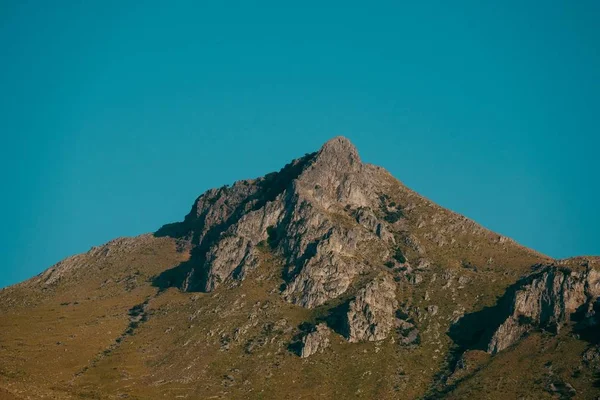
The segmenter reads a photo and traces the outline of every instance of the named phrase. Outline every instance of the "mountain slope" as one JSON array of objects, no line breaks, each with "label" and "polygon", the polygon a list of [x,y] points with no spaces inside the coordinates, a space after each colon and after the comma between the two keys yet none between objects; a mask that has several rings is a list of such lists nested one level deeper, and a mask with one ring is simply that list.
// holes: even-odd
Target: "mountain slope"
[{"label": "mountain slope", "polygon": [[[0,388],[18,398],[177,398],[395,398],[454,397],[505,398],[510,394],[531,398],[600,395],[594,382],[599,354],[595,346],[597,297],[599,293],[598,258],[588,257],[558,262],[492,232],[459,215],[438,206],[405,187],[382,168],[363,163],[352,143],[340,136],[327,142],[319,151],[293,161],[278,172],[209,191],[200,196],[182,222],[165,225],[154,234],[118,240],[66,260],[30,280],[0,291]],[[517,380],[523,383],[515,392],[510,364],[528,368]],[[544,365],[561,364],[560,371],[549,371]],[[493,380],[503,374],[508,378],[504,385]],[[535,368],[522,362],[524,357],[534,360]]]}]

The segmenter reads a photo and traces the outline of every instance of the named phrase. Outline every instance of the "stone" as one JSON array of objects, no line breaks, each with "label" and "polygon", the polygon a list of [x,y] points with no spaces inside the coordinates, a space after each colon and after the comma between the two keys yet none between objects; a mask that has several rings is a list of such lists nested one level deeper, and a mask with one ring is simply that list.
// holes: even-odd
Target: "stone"
[{"label": "stone", "polygon": [[394,325],[394,314],[398,305],[395,292],[396,288],[394,281],[386,274],[385,274],[368,283],[358,294],[355,299],[350,302],[347,314],[347,333],[348,341],[352,342],[369,341],[376,341],[384,339],[388,336]]},{"label": "stone", "polygon": [[592,269],[582,272],[575,272],[565,268],[550,267],[533,275],[517,289],[511,299],[510,307],[510,314],[494,333],[488,346],[488,353],[495,353],[507,348],[517,341],[526,333],[535,328],[540,328],[554,332],[558,332],[566,324],[570,322],[572,314],[583,306],[588,310],[588,317],[593,317],[593,305],[598,297],[599,291],[600,274]]},{"label": "stone", "polygon": [[330,346],[330,342],[329,337],[331,332],[325,323],[321,323],[316,326],[314,331],[307,333],[302,339],[300,356],[303,358],[306,358],[318,352],[323,352],[326,348]]},{"label": "stone", "polygon": [[[379,168],[362,163],[356,149],[346,138],[338,137],[326,142],[319,151],[295,160],[276,173],[258,179],[235,182],[231,187],[210,190],[199,197],[179,228],[193,247],[192,255],[179,285],[184,291],[212,291],[227,281],[241,281],[258,265],[259,246],[266,243],[271,251],[285,258],[285,284],[282,294],[287,301],[309,308],[318,306],[345,293],[358,274],[365,269],[367,263],[377,262],[382,264],[389,255],[389,246],[395,241],[386,221],[377,217],[375,211],[380,207],[379,188],[386,177]],[[356,216],[352,215],[353,210],[359,210]]]}]

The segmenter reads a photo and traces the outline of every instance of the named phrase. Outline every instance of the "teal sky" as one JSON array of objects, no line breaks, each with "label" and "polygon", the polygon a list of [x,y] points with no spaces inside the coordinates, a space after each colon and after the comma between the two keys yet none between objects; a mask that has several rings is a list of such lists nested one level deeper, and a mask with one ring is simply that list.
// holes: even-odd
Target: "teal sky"
[{"label": "teal sky", "polygon": [[63,258],[117,237],[153,231],[165,223],[183,219],[196,196],[209,188],[265,174],[318,147],[332,136],[345,135],[356,144],[364,160],[386,167],[401,181],[439,204],[466,215],[489,228],[554,257],[600,253],[600,97],[600,1],[537,1],[299,2],[293,7],[286,2],[166,1],[0,1],[0,128],[1,214],[0,287],[29,278]]}]

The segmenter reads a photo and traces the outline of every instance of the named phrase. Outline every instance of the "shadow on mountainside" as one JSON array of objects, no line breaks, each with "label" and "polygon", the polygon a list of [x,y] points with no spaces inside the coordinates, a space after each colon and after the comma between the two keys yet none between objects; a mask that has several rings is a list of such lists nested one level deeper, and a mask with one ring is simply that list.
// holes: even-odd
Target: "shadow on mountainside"
[{"label": "shadow on mountainside", "polygon": [[461,351],[461,353],[467,350],[481,350],[486,351],[494,333],[512,312],[512,301],[517,290],[530,281],[530,279],[524,278],[514,284],[508,287],[504,294],[497,300],[496,304],[484,308],[478,311],[464,315],[458,321],[451,325],[447,334]]},{"label": "shadow on mountainside", "polygon": [[516,292],[542,274],[544,270],[537,265],[532,267],[536,272],[520,279],[508,287],[504,293],[494,305],[485,307],[478,311],[466,314],[455,323],[451,325],[447,333],[453,344],[445,359],[445,366],[437,373],[430,391],[424,398],[428,400],[442,398],[444,394],[451,392],[460,382],[460,380],[447,385],[447,380],[456,369],[459,362],[466,351],[473,350],[487,351],[493,336],[500,326],[513,312],[513,300]]},{"label": "shadow on mountainside", "polygon": [[[535,280],[543,276],[550,268],[538,264],[533,266],[532,265],[533,273],[520,279],[516,282],[508,287],[504,293],[493,306],[485,307],[479,311],[466,314],[450,327],[448,335],[457,346],[465,350],[482,350],[487,351],[490,342],[494,334],[500,326],[513,312],[515,293],[519,290],[530,284]],[[551,319],[545,317],[550,310],[542,309],[542,325],[536,328],[547,330],[556,334],[556,328],[551,325]],[[573,319],[582,312],[579,310],[572,315]],[[523,323],[531,323],[531,321],[524,320]]]},{"label": "shadow on mountainside", "polygon": [[572,317],[572,321],[575,322],[573,330],[578,336],[582,340],[586,341],[592,345],[596,345],[600,344],[600,297],[594,303],[591,311],[587,307],[587,303],[581,306]]},{"label": "shadow on mountainside", "polygon": [[[513,312],[515,294],[519,290],[544,274],[549,268],[539,265],[532,266],[534,273],[522,278],[507,288],[505,292],[493,306],[485,307],[478,311],[466,314],[450,327],[447,334],[454,343],[446,358],[446,366],[437,374],[431,392],[424,399],[434,399],[452,391],[461,380],[456,381],[451,384],[446,384],[447,379],[456,369],[459,362],[466,351],[475,350],[488,351],[488,347],[494,334],[502,324]],[[583,340],[593,345],[598,345],[600,341],[600,301],[596,300],[593,305],[593,310],[589,311],[587,302],[569,316],[572,323],[572,332],[577,334],[579,339]],[[546,324],[531,328],[556,333],[556,327]],[[532,322],[523,317],[522,323],[528,324]]]}]

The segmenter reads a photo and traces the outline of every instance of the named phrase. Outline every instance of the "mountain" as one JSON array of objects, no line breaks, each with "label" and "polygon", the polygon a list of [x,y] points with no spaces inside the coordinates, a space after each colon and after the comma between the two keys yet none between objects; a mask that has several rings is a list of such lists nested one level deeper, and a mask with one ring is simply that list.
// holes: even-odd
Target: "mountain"
[{"label": "mountain", "polygon": [[118,239],[62,261],[31,280],[0,290],[0,397],[10,399],[152,399],[156,398],[225,399],[268,399],[359,398],[368,399],[499,398],[595,398],[600,396],[600,353],[597,315],[600,310],[600,257],[590,257],[556,260],[524,247],[434,203],[404,186],[384,169],[362,162],[354,145],[339,136],[274,173],[208,191],[198,197],[182,222],[167,224],[153,234]]}]

